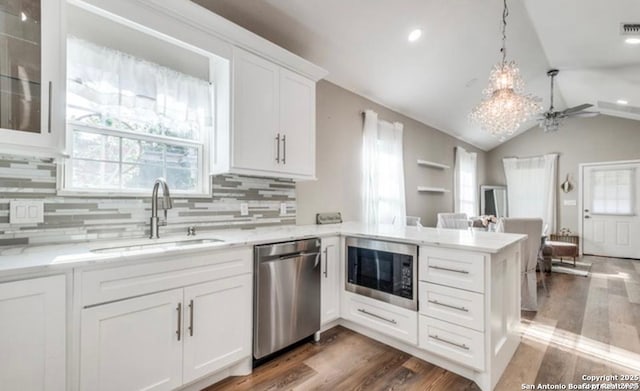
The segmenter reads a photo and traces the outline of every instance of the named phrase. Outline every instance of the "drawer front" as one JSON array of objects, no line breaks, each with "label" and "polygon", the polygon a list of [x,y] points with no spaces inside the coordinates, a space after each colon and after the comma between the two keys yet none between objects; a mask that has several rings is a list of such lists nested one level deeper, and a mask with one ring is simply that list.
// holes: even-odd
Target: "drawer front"
[{"label": "drawer front", "polygon": [[419,319],[419,347],[432,353],[437,354],[457,363],[470,367],[479,371],[484,371],[485,367],[484,350],[484,334],[479,332],[421,315],[420,314]]},{"label": "drawer front", "polygon": [[419,282],[419,304],[420,314],[430,316],[434,318],[479,331],[484,331],[484,295],[459,289],[451,288],[424,282]]},{"label": "drawer front", "polygon": [[342,315],[344,318],[379,332],[409,343],[416,345],[418,343],[417,332],[417,312],[412,311],[348,292],[344,292],[344,301]]},{"label": "drawer front", "polygon": [[104,269],[87,271],[82,272],[82,305],[86,306],[182,287],[199,283],[247,273],[251,273],[253,261],[253,247],[244,247],[239,249],[212,251],[205,253],[187,254],[180,260],[181,255],[174,255],[177,259]]},{"label": "drawer front", "polygon": [[419,272],[419,280],[481,293],[484,293],[484,273],[485,255],[481,254],[455,250],[446,250],[428,247],[420,247]]}]

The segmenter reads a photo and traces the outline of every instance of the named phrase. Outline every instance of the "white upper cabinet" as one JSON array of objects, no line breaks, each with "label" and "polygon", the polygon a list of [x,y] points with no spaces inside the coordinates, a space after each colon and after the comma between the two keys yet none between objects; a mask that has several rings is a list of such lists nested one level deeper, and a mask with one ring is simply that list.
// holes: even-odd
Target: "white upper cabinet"
[{"label": "white upper cabinet", "polygon": [[0,8],[0,56],[0,152],[11,153],[22,152],[31,155],[59,155],[64,129],[62,118],[63,106],[64,78],[61,71],[61,55],[63,44],[61,40],[61,0],[30,0],[28,1],[10,1]]},{"label": "white upper cabinet", "polygon": [[216,159],[214,166],[214,173],[231,173],[288,178],[299,180],[315,179],[315,81],[239,48],[235,48],[232,64],[232,122],[230,127],[217,129],[217,132],[229,132],[230,136],[224,137],[219,134],[215,138],[217,143],[218,157],[225,156],[229,159]]},{"label": "white upper cabinet", "polygon": [[315,177],[315,124],[316,120],[315,111],[316,96],[315,89],[315,82],[285,69],[280,69],[280,95],[279,99],[280,121],[279,131],[282,142],[282,152],[281,161],[278,170],[294,176]]},{"label": "white upper cabinet", "polygon": [[278,101],[280,81],[279,76],[280,67],[259,57],[238,49],[234,53],[233,84],[234,101],[233,112],[233,149],[231,153],[235,169],[249,171],[253,170],[266,173],[276,171],[278,167],[279,138],[276,134],[279,132]]}]

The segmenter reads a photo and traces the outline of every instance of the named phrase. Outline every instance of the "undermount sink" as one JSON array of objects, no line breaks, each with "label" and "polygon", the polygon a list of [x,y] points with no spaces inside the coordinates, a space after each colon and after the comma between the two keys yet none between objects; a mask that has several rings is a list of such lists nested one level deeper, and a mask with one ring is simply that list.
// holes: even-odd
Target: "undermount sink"
[{"label": "undermount sink", "polygon": [[125,252],[128,251],[138,251],[148,249],[160,248],[167,249],[179,247],[212,243],[223,242],[223,240],[207,238],[209,239],[197,239],[179,240],[171,242],[160,242],[148,243],[120,246],[92,249],[91,252],[98,253]]}]

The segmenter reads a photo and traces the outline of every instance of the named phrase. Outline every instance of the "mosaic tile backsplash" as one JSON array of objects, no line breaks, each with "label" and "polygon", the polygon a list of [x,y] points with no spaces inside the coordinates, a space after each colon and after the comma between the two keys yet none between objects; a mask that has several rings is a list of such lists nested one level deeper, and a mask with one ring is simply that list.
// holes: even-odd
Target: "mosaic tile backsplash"
[{"label": "mosaic tile backsplash", "polygon": [[[134,238],[148,236],[151,198],[102,198],[98,197],[58,196],[56,192],[56,163],[52,161],[4,155],[0,157],[0,246],[7,246],[75,242],[100,239]],[[161,234],[182,233],[190,226],[196,226],[199,232],[220,229],[236,228],[247,229],[265,226],[296,224],[296,200],[295,183],[290,180],[229,175],[212,176],[213,193],[211,198],[173,198],[173,208],[168,211],[168,225],[160,228]],[[40,199],[44,201],[44,223],[9,225],[9,202],[15,199]],[[249,203],[249,216],[240,216],[240,203]],[[283,201],[287,206],[287,215],[280,216],[280,205]]]}]

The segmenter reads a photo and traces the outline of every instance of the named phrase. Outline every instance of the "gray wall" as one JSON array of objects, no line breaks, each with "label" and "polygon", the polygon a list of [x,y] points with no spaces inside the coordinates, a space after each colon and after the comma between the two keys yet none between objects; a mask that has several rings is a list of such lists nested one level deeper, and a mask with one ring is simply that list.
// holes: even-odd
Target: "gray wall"
[{"label": "gray wall", "polygon": [[545,133],[539,128],[534,128],[506,142],[490,151],[487,155],[487,184],[505,184],[504,170],[502,164],[502,157],[519,157],[534,156],[549,153],[559,153],[558,176],[558,185],[564,181],[567,174],[571,175],[575,187],[573,191],[565,194],[558,188],[558,227],[566,227],[577,233],[580,215],[577,206],[563,206],[565,200],[578,200],[579,184],[579,164],[584,163],[640,159],[640,122],[632,120],[602,115],[594,118],[582,119],[568,119],[558,131],[553,133]]},{"label": "gray wall", "polygon": [[[435,226],[437,212],[453,211],[453,193],[417,193],[417,186],[426,186],[441,187],[452,190],[453,180],[454,147],[460,145],[471,151],[478,152],[478,167],[479,183],[484,183],[485,163],[486,153],[435,129],[400,114],[326,81],[321,81],[317,86],[317,117],[316,130],[317,174],[318,180],[313,182],[302,182],[297,184],[298,213],[297,224],[306,224],[315,223],[315,213],[338,211],[342,212],[344,220],[356,220],[360,219],[361,201],[361,150],[363,119],[361,112],[367,109],[372,109],[378,113],[380,119],[392,122],[398,121],[404,124],[404,155],[407,214],[421,217],[424,226]],[[417,159],[423,159],[450,165],[452,169],[440,170],[418,166]]]}]

